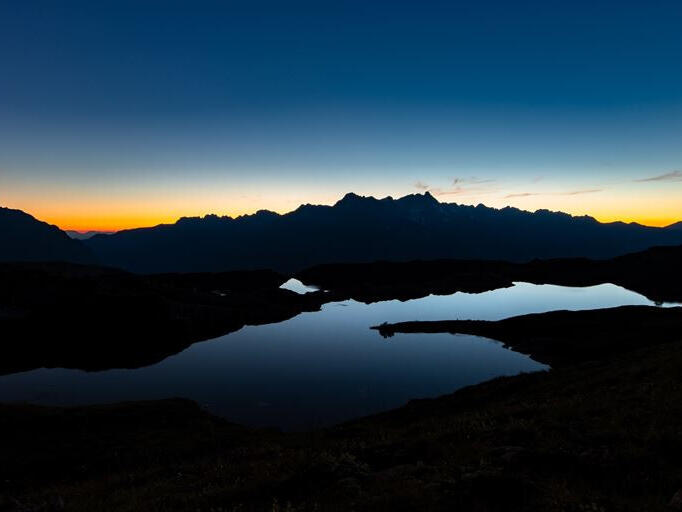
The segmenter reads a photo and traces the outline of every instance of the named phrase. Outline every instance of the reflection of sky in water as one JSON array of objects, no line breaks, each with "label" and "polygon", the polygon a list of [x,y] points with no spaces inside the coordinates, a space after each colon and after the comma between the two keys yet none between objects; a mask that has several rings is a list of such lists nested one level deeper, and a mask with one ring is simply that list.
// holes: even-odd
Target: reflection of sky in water
[{"label": "reflection of sky in water", "polygon": [[367,305],[353,301],[326,304],[320,312],[305,313],[282,323],[246,327],[237,332],[206,342],[199,343],[153,366],[135,370],[115,370],[93,373],[65,369],[37,370],[0,378],[0,400],[17,400],[51,404],[77,404],[127,400],[152,399],[179,396],[189,398],[236,422],[260,425],[277,425],[287,428],[306,428],[335,422],[399,406],[412,398],[437,396],[493,377],[546,368],[524,355],[505,349],[497,342],[467,335],[433,334],[399,334],[387,340],[368,327],[387,321],[462,319],[499,319],[520,314],[561,309],[589,309],[630,304],[652,305],[651,301],[640,295],[610,284],[581,288],[517,283],[514,287],[477,294],[458,293],[448,296],[432,296],[404,302],[388,301]]}]

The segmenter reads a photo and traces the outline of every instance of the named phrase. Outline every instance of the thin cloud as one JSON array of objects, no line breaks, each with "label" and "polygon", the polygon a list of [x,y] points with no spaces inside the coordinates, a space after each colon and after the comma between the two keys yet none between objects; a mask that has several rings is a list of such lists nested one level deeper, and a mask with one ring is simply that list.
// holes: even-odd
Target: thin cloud
[{"label": "thin cloud", "polygon": [[483,184],[492,183],[496,181],[495,179],[485,179],[471,176],[473,177],[464,178],[462,177],[457,177],[453,178],[452,185],[455,186],[462,184]]},{"label": "thin cloud", "polygon": [[682,170],[675,170],[670,172],[663,174],[651,177],[634,180],[636,182],[647,182],[670,181],[682,181]]},{"label": "thin cloud", "polygon": [[544,194],[538,193],[525,192],[523,193],[514,193],[506,195],[505,198],[514,198],[525,197],[542,195]]},{"label": "thin cloud", "polygon": [[563,192],[548,192],[544,193],[536,192],[532,192],[514,193],[506,195],[505,198],[516,198],[534,196],[550,195],[551,196],[571,196],[587,194],[602,192],[604,190],[600,188],[596,188],[594,189],[582,189]]},{"label": "thin cloud", "polygon": [[494,189],[482,187],[465,187],[457,185],[446,189],[438,188],[431,189],[431,193],[437,196],[460,195],[480,195],[493,193],[498,191]]},{"label": "thin cloud", "polygon": [[451,195],[462,195],[466,194],[470,192],[469,190],[460,186],[456,186],[450,189],[445,189],[437,188],[432,190],[433,194],[438,196]]},{"label": "thin cloud", "polygon": [[428,184],[420,180],[413,183],[413,187],[420,190],[428,191],[435,196],[469,196],[474,195],[489,194],[497,191],[496,187],[491,187],[489,184],[497,181],[492,179],[482,179],[474,177],[468,178],[454,178],[451,186],[443,188],[441,187],[432,187]]},{"label": "thin cloud", "polygon": [[570,195],[568,196],[587,194],[602,192],[604,190],[600,188],[596,188],[594,189],[585,189],[577,190],[561,193],[555,194],[558,195]]}]

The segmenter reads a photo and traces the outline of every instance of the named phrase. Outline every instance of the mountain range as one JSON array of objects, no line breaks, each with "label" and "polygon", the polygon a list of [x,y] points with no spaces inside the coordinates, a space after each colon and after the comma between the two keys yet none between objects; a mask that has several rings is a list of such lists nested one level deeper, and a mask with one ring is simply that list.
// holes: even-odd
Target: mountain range
[{"label": "mountain range", "polygon": [[97,235],[84,242],[103,263],[142,273],[202,271],[266,268],[289,272],[324,263],[447,258],[525,261],[537,258],[573,257],[608,258],[658,245],[682,245],[682,232],[678,229],[657,228],[619,222],[601,223],[590,217],[540,210],[533,213],[509,207],[501,209],[440,202],[426,191],[396,199],[389,197],[378,199],[349,193],[332,206],[307,204],[283,215],[265,210],[235,218],[212,215],[180,219],[174,224],[122,231],[111,235]]},{"label": "mountain range", "polygon": [[429,193],[408,195],[398,199],[365,197],[349,193],[332,206],[306,204],[284,215],[262,209],[255,214],[236,217],[209,215],[202,217],[185,217],[172,224],[126,230],[111,234],[97,234],[85,240],[72,239],[62,231],[18,210],[0,209],[0,234],[4,242],[0,248],[0,261],[21,260],[56,260],[103,264],[141,273],[184,272],[209,272],[268,268],[285,272],[294,272],[314,265],[338,262],[400,261],[450,258],[461,259],[494,259],[518,262],[541,258],[567,258],[572,257],[609,258],[646,249],[653,246],[682,244],[682,231],[680,222],[664,228],[649,227],[633,223],[601,223],[593,218],[543,210],[529,212],[510,207],[499,209],[440,202]]}]

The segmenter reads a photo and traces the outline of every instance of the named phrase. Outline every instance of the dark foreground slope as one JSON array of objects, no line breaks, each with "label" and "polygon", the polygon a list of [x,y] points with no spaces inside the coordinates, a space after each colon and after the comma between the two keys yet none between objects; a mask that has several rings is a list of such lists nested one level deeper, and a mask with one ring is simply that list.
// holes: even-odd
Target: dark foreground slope
[{"label": "dark foreground slope", "polygon": [[77,240],[73,240],[57,227],[38,220],[22,211],[0,207],[0,261],[63,261],[81,263],[93,263],[95,259],[90,250]]},{"label": "dark foreground slope", "polygon": [[241,428],[210,416],[191,403],[180,400],[65,409],[22,406],[0,406],[0,454],[0,510],[154,511],[412,511],[544,511],[551,512],[680,510],[668,506],[682,484],[682,342],[656,345],[654,332],[651,347],[591,363],[583,363],[547,372],[498,379],[436,399],[415,401],[402,408],[315,433],[281,433]]},{"label": "dark foreground slope", "polygon": [[398,261],[445,258],[525,261],[535,258],[575,257],[608,258],[658,245],[682,245],[682,231],[619,223],[602,224],[589,217],[573,217],[566,214],[542,210],[532,213],[512,208],[498,209],[442,203],[426,193],[381,200],[349,194],[333,206],[305,205],[284,215],[266,211],[236,218],[211,216],[181,219],[174,224],[119,232],[113,235],[97,235],[85,242],[104,263],[137,272],[217,271],[254,268],[270,268],[282,271],[297,271],[313,265],[336,262],[368,262],[378,260]]}]

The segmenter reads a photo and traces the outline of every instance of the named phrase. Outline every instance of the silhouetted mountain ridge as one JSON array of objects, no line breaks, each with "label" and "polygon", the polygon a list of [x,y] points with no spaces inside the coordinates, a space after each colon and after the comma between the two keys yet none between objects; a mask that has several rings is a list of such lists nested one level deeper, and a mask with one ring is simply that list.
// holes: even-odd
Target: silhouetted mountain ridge
[{"label": "silhouetted mountain ridge", "polygon": [[111,234],[115,231],[100,231],[94,230],[83,232],[78,231],[74,230],[63,230],[70,238],[78,240],[83,240],[88,239],[98,234]]},{"label": "silhouetted mountain ridge", "polygon": [[332,206],[307,204],[283,215],[265,210],[234,218],[226,216],[183,217],[175,223],[96,236],[85,242],[104,263],[138,272],[219,271],[239,269],[270,268],[282,271],[295,271],[312,265],[334,262],[363,262],[379,260],[403,261],[417,259],[455,258],[524,261],[536,258],[579,257],[608,258],[658,245],[682,245],[682,233],[675,230],[617,223],[602,224],[590,216],[575,217],[565,213],[546,210],[530,212],[511,207],[500,209],[440,202],[428,192],[394,199],[390,197],[379,199],[349,193]]},{"label": "silhouetted mountain ridge", "polygon": [[23,211],[0,207],[0,261],[64,261],[80,263],[94,263],[95,259],[90,250],[79,241],[71,238],[56,226],[40,221]]}]

